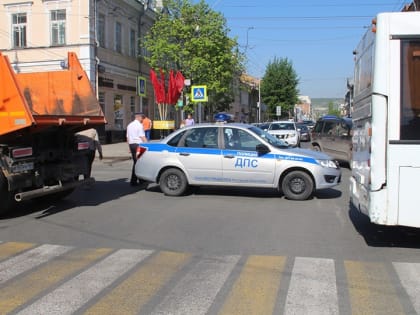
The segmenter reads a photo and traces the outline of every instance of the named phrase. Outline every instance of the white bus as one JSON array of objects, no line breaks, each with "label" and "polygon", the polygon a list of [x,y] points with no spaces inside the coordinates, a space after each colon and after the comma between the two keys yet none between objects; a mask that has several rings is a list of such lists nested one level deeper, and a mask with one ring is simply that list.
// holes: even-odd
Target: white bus
[{"label": "white bus", "polygon": [[353,135],[352,174],[350,182],[350,198],[354,206],[369,217],[372,223],[387,225],[396,225],[420,227],[420,12],[395,12],[393,13],[382,13],[378,15],[372,29],[365,34],[355,52],[355,65],[353,117]]}]

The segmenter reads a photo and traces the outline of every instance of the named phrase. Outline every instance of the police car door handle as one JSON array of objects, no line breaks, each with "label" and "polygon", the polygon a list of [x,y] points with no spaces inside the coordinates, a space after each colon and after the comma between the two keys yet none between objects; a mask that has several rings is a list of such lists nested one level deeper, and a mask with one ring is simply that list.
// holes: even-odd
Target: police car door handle
[{"label": "police car door handle", "polygon": [[189,156],[190,154],[191,153],[181,152],[180,155],[183,156]]},{"label": "police car door handle", "polygon": [[232,159],[236,156],[230,154],[228,155],[224,155],[224,158]]}]

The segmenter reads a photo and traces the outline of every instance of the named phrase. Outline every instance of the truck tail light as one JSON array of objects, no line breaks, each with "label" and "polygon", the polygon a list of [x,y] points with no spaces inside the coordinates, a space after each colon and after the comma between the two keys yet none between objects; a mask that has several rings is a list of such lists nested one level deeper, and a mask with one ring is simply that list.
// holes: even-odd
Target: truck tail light
[{"label": "truck tail light", "polygon": [[78,142],[78,144],[77,149],[80,150],[85,150],[89,149],[89,142]]},{"label": "truck tail light", "polygon": [[138,145],[136,152],[137,159],[138,158],[139,158],[148,150],[145,147],[139,146]]},{"label": "truck tail light", "polygon": [[15,158],[19,158],[31,156],[33,155],[33,151],[32,147],[24,147],[26,148],[21,148],[13,149],[12,152],[12,157]]}]

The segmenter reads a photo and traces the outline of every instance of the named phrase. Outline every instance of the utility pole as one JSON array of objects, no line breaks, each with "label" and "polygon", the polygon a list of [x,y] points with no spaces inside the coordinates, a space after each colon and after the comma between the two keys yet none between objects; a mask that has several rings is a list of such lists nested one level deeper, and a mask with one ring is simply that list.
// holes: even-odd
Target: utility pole
[{"label": "utility pole", "polygon": [[258,82],[258,123],[261,123],[261,79],[259,79]]}]

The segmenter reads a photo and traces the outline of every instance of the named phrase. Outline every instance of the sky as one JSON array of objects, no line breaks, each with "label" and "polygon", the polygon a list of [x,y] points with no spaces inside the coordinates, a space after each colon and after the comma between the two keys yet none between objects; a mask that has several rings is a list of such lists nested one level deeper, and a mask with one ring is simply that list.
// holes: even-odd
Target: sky
[{"label": "sky", "polygon": [[371,25],[372,18],[381,12],[401,11],[403,6],[412,1],[392,0],[376,0],[372,1],[360,0],[311,0],[206,0],[212,9],[222,13],[226,19],[231,37],[236,37],[241,50],[247,57],[246,67],[247,73],[258,78],[263,77],[267,64],[275,58],[286,58],[291,61],[300,81],[298,88],[300,95],[306,95],[312,98],[343,98],[347,90],[346,83],[348,78],[353,78],[353,57],[352,53],[361,38]]}]

